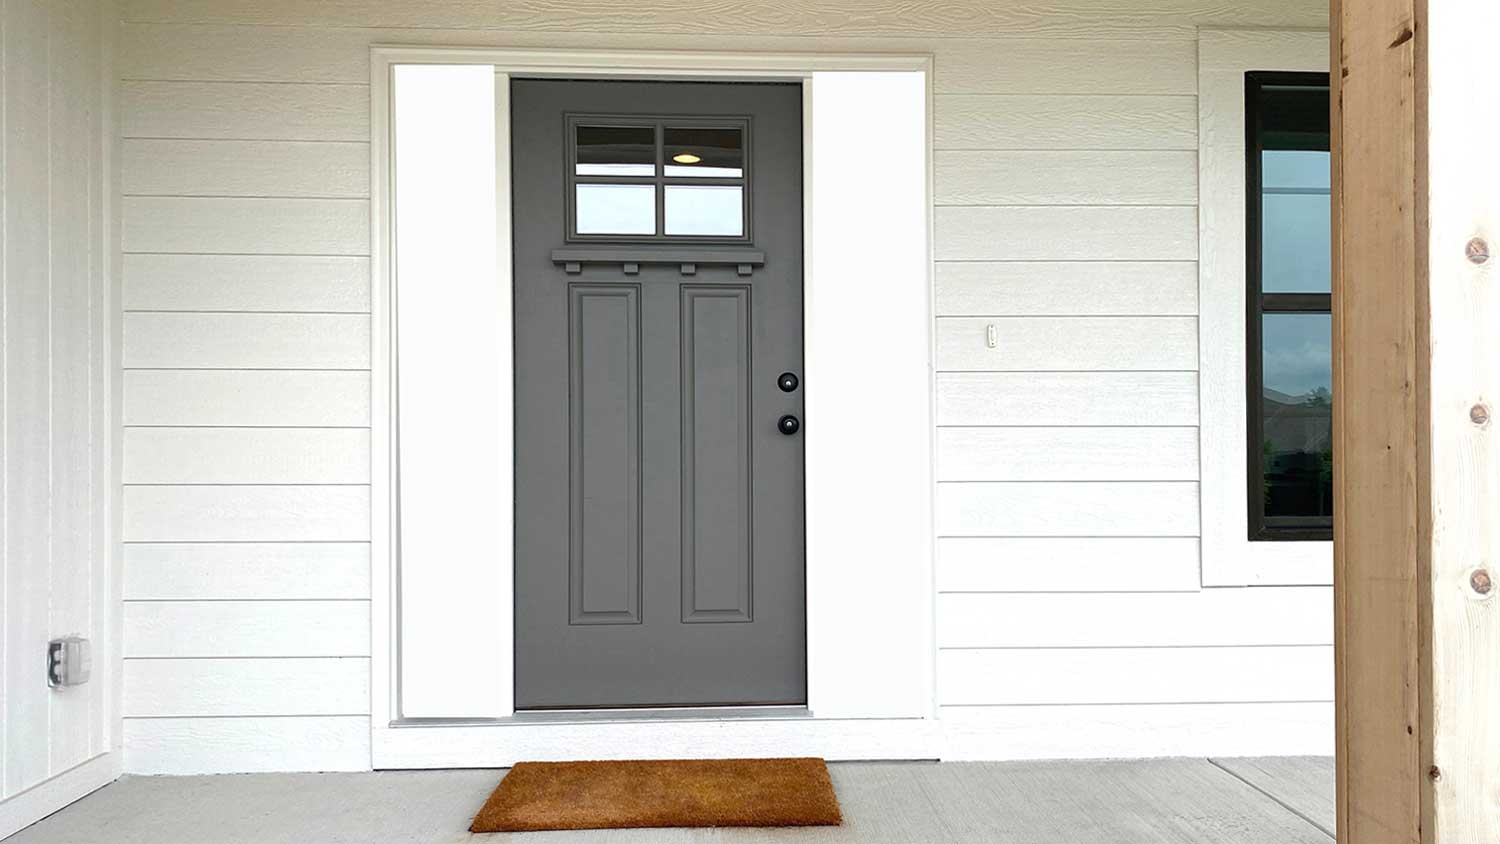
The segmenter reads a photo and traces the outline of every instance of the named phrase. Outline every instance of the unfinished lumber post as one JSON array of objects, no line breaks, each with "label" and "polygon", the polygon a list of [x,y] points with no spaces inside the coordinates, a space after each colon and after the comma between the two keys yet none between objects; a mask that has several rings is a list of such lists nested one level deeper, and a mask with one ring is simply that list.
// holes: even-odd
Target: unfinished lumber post
[{"label": "unfinished lumber post", "polygon": [[1335,416],[1336,465],[1335,552],[1338,754],[1338,833],[1341,844],[1500,842],[1500,612],[1500,595],[1494,587],[1500,547],[1500,387],[1500,107],[1500,4],[1487,0],[1332,0]]}]

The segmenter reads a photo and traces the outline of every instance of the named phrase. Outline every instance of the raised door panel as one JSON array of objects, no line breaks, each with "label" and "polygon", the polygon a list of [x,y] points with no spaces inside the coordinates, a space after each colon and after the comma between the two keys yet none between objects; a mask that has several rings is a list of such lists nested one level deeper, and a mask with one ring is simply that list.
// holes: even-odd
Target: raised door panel
[{"label": "raised door panel", "polygon": [[682,290],[682,461],[682,621],[687,622],[751,621],[752,540],[752,509],[750,413],[750,288],[686,286]]},{"label": "raised door panel", "polygon": [[578,284],[570,286],[569,393],[570,459],[570,624],[640,623],[641,619],[641,472],[640,289],[633,285]]}]

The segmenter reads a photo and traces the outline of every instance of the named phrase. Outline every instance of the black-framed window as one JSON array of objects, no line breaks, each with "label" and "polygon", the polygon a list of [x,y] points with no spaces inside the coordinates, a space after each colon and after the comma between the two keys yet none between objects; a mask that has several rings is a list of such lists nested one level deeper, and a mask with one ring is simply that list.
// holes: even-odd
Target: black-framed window
[{"label": "black-framed window", "polygon": [[1246,74],[1247,136],[1247,431],[1249,536],[1250,540],[1324,540],[1332,538],[1333,489],[1332,478],[1331,211],[1330,182],[1329,77],[1322,73],[1251,72]]},{"label": "black-framed window", "polygon": [[569,241],[740,243],[750,242],[750,121],[746,118],[663,117],[630,115],[569,115],[567,122],[567,234]]}]

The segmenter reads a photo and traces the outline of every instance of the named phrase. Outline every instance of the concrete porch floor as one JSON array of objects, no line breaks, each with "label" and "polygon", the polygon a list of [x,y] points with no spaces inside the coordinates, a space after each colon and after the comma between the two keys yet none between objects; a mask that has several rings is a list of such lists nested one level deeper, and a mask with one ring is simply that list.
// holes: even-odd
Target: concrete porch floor
[{"label": "concrete porch floor", "polygon": [[467,823],[504,772],[479,770],[342,774],[264,774],[187,777],[127,777],[6,840],[6,844],[395,844],[520,841],[529,844],[671,844],[678,842],[893,842],[978,842],[1002,844],[1330,844],[1334,827],[1334,760],[1321,758],[1201,759],[999,763],[842,763],[829,766],[846,817],[843,827],[788,830],[738,829],[601,831],[507,835],[469,835]]}]

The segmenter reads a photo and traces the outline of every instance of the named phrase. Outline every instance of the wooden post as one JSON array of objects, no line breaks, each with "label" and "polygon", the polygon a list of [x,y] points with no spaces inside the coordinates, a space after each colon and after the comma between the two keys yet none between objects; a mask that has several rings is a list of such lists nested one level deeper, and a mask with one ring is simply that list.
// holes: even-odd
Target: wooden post
[{"label": "wooden post", "polygon": [[1338,743],[1339,844],[1500,842],[1500,556],[1500,379],[1500,3],[1495,0],[1332,0],[1333,58],[1335,434],[1337,459],[1335,557]]}]

